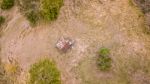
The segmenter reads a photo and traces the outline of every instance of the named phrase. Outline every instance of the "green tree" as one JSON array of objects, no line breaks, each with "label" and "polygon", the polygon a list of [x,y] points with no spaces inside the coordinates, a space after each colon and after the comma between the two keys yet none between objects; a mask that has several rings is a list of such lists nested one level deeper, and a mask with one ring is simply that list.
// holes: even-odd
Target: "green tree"
[{"label": "green tree", "polygon": [[3,0],[1,4],[1,9],[5,9],[3,10],[8,9],[9,9],[13,7],[14,5],[14,0]]},{"label": "green tree", "polygon": [[47,60],[43,60],[37,63],[33,64],[33,65],[30,70],[29,72],[30,74],[30,80],[29,84],[61,84],[60,77],[60,73],[57,69],[55,65],[52,61],[45,59]]},{"label": "green tree", "polygon": [[41,13],[44,18],[51,21],[57,19],[60,9],[63,4],[63,0],[41,0]]}]

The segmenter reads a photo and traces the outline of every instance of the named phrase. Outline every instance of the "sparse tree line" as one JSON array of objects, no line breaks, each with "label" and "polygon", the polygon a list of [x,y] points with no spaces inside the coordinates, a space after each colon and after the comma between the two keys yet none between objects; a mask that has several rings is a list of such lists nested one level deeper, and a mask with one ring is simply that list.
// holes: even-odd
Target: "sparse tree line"
[{"label": "sparse tree line", "polygon": [[[12,8],[15,4],[16,1],[16,4],[19,8],[22,13],[27,19],[32,24],[36,24],[40,19],[48,21],[53,21],[57,19],[60,11],[60,7],[61,8],[63,4],[63,0],[2,0],[0,3],[0,8],[3,10],[8,10]],[[4,18],[0,18],[0,24],[2,24],[4,20]]]}]

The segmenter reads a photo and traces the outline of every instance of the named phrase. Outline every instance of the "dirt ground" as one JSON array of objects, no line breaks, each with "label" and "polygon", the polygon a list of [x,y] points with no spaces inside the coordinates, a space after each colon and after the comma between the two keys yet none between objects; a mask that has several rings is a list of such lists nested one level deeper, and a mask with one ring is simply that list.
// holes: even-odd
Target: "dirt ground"
[{"label": "dirt ground", "polygon": [[[144,56],[150,56],[149,49],[150,42],[149,36],[143,32],[144,27],[144,17],[140,10],[134,6],[130,4],[128,0],[68,0],[64,0],[64,5],[61,10],[59,17],[56,21],[50,23],[46,22],[41,22],[35,27],[31,27],[28,21],[20,13],[17,7],[15,7],[8,11],[0,12],[1,15],[8,17],[7,22],[3,26],[3,34],[1,38],[1,55],[3,63],[7,63],[8,57],[12,57],[16,59],[19,63],[23,71],[19,77],[19,84],[25,84],[26,77],[25,76],[30,67],[30,65],[34,63],[40,59],[47,58],[53,59],[56,63],[58,68],[61,72],[62,83],[65,84],[113,84],[106,81],[107,78],[111,80],[113,77],[113,73],[104,74],[96,69],[95,63],[96,53],[99,48],[104,47],[111,49],[111,56],[114,61],[119,57],[125,59],[131,56],[137,55]],[[72,50],[65,54],[60,53],[55,47],[57,40],[62,36],[71,38],[75,40],[75,44]],[[137,81],[133,79],[133,84],[143,84]],[[100,78],[104,81],[99,81]],[[123,82],[119,84],[124,84]]]}]

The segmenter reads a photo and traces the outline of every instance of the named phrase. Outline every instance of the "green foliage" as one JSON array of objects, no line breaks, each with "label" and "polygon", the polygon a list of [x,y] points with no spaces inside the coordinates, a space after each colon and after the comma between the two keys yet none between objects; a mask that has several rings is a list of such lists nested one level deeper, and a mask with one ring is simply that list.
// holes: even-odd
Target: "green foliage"
[{"label": "green foliage", "polygon": [[36,23],[38,19],[38,15],[33,11],[30,12],[26,14],[27,18],[30,22],[32,24],[36,24]]},{"label": "green foliage", "polygon": [[38,21],[40,17],[40,11],[39,13],[40,5],[39,7],[40,1],[41,0],[17,0],[18,2],[19,7],[21,12],[24,14],[27,19],[28,21],[29,19],[29,21],[32,25],[36,25],[36,24]]},{"label": "green foliage", "polygon": [[60,9],[63,4],[63,0],[17,0],[19,7],[20,10],[31,23],[32,24],[36,24],[38,20],[39,21],[40,19],[49,20],[47,21],[52,21],[56,19],[57,19],[57,18],[59,14]]},{"label": "green foliage", "polygon": [[107,57],[110,53],[109,49],[105,48],[101,48],[99,52],[99,55],[102,56],[106,56],[107,54]]},{"label": "green foliage", "polygon": [[110,69],[111,67],[111,58],[109,57],[110,51],[109,53],[109,49],[105,48],[101,48],[103,49],[100,49],[99,54],[98,63],[99,67],[102,71],[106,71]]},{"label": "green foliage", "polygon": [[2,16],[0,16],[0,26],[5,22],[5,18]]},{"label": "green foliage", "polygon": [[42,16],[47,20],[51,20],[50,21],[57,19],[60,9],[63,4],[63,0],[41,0],[41,12]]},{"label": "green foliage", "polygon": [[43,60],[39,62],[34,64],[33,65],[30,70],[29,72],[30,74],[30,79],[29,84],[61,84],[60,77],[60,73],[57,69],[55,65],[52,61],[48,60]]},{"label": "green foliage", "polygon": [[14,0],[3,0],[1,4],[1,9],[5,9],[3,10],[8,9],[9,9],[13,7],[14,5]]}]

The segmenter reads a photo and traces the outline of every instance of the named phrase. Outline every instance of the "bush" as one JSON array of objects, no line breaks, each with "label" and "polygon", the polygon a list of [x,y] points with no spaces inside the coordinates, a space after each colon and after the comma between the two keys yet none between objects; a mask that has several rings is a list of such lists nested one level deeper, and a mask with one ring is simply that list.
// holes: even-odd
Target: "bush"
[{"label": "bush", "polygon": [[61,84],[60,78],[60,74],[55,65],[52,61],[48,60],[43,60],[39,62],[34,64],[33,65],[30,70],[29,72],[30,74],[30,79],[29,84]]},{"label": "bush", "polygon": [[36,23],[38,19],[38,18],[37,14],[33,11],[30,12],[26,14],[27,18],[30,22],[32,24],[36,24]]},{"label": "bush", "polygon": [[40,11],[39,13],[40,5],[39,7],[40,1],[41,0],[17,0],[19,7],[20,11],[24,14],[27,19],[28,21],[29,19],[29,22],[33,25],[34,24],[35,25],[38,21],[40,17]]},{"label": "bush", "polygon": [[42,16],[47,20],[51,20],[50,21],[57,19],[60,9],[63,4],[63,0],[41,0],[41,12]]},{"label": "bush", "polygon": [[0,16],[0,26],[5,22],[5,18],[2,16]]},{"label": "bush", "polygon": [[63,4],[63,0],[17,0],[18,4],[20,8],[20,10],[27,18],[32,24],[35,24],[38,20],[43,19],[50,21],[57,19],[57,18],[59,14],[60,9]]},{"label": "bush", "polygon": [[111,58],[109,57],[110,51],[109,53],[109,49],[105,48],[102,48],[101,50],[100,48],[98,61],[98,65],[100,69],[100,70],[105,71],[110,69],[111,67]]},{"label": "bush", "polygon": [[1,9],[9,9],[13,7],[14,5],[14,0],[3,0],[1,4]]},{"label": "bush", "polygon": [[150,12],[150,0],[134,0],[137,5],[142,9],[143,13],[145,13],[145,14]]}]

